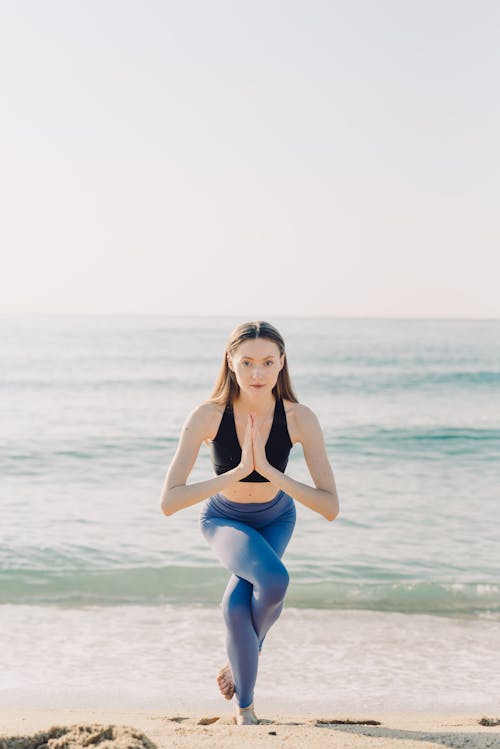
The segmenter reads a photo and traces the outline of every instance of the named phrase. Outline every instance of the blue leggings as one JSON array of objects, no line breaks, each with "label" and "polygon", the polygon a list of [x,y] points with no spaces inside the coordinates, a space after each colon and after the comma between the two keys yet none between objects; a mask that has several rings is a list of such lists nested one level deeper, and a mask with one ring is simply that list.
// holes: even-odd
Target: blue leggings
[{"label": "blue leggings", "polygon": [[272,500],[260,503],[239,503],[231,501],[219,493],[204,501],[199,515],[201,531],[223,565],[232,572],[222,600],[222,605],[226,628],[226,648],[234,680],[236,697],[240,707],[246,707],[253,702],[258,666],[258,656],[267,632],[280,615],[289,581],[289,575],[281,559],[293,532],[296,519],[295,503],[291,497],[280,490]]}]

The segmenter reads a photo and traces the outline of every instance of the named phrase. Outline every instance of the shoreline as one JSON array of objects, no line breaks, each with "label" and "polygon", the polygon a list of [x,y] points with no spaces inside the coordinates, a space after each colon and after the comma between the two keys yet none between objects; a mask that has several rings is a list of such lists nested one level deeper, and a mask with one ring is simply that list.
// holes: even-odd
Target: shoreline
[{"label": "shoreline", "polygon": [[[491,654],[500,649],[500,634],[497,622],[456,620],[420,615],[363,611],[338,611],[286,608],[270,633],[261,659],[255,693],[255,705],[277,713],[314,714],[335,709],[343,714],[355,710],[370,714],[387,709],[399,713],[414,710],[459,714],[497,709],[500,690],[500,675]],[[3,636],[2,673],[0,679],[0,706],[7,707],[34,706],[41,708],[144,711],[181,710],[221,710],[221,698],[214,678],[227,659],[220,607],[189,608],[166,605],[159,607],[127,606],[62,609],[46,607],[4,605],[0,609],[0,631]]]},{"label": "shoreline", "polygon": [[[9,749],[16,744],[5,740],[9,737],[29,736],[56,726],[86,726],[94,724],[105,726],[130,727],[143,734],[159,749],[170,747],[242,747],[279,745],[286,740],[286,746],[301,748],[306,745],[313,748],[332,747],[351,749],[390,745],[407,749],[430,749],[439,745],[476,748],[500,746],[500,726],[481,726],[478,721],[483,717],[500,719],[500,714],[485,716],[479,711],[443,711],[434,713],[429,711],[372,711],[358,710],[347,713],[335,710],[296,714],[263,710],[257,715],[262,722],[256,726],[236,726],[233,721],[233,705],[223,705],[219,711],[140,711],[92,710],[25,707],[0,708],[0,749]],[[334,720],[379,721],[380,725],[349,725],[320,723]],[[116,738],[116,746],[124,746]]]}]

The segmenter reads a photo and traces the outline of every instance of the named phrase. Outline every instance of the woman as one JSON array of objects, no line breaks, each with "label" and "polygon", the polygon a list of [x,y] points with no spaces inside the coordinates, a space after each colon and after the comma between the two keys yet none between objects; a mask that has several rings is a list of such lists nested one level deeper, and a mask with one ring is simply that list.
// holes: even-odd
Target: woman
[{"label": "woman", "polygon": [[[297,401],[290,381],[283,339],[275,327],[265,322],[249,322],[238,326],[230,336],[212,396],[189,415],[183,427],[178,447],[167,474],[162,492],[161,507],[164,514],[169,515],[204,500],[200,513],[200,525],[203,534],[224,566],[232,572],[222,601],[226,630],[226,645],[229,662],[220,670],[217,679],[221,692],[227,700],[236,695],[236,722],[241,725],[258,723],[252,702],[258,667],[258,659],[266,633],[281,613],[289,579],[281,558],[293,532],[296,516],[294,499],[331,521],[338,515],[339,507],[334,477],[327,455],[320,425],[311,409]],[[285,471],[291,447],[297,442],[301,443],[314,487],[290,478]],[[216,477],[196,483],[186,484],[203,441],[209,446]]]}]

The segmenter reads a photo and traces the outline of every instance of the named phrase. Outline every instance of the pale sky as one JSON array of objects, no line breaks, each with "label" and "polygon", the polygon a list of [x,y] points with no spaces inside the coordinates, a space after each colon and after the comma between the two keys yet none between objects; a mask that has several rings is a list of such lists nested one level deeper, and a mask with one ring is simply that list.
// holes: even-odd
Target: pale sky
[{"label": "pale sky", "polygon": [[383,317],[500,317],[500,2],[496,0],[127,0],[3,0],[0,5],[0,240],[1,246],[0,313],[228,314],[249,317],[317,315]]}]

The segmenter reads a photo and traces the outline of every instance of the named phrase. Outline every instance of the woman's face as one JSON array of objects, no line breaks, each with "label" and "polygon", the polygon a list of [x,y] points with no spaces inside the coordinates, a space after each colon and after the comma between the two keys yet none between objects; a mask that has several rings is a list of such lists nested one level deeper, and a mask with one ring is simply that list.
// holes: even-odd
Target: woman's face
[{"label": "woman's face", "polygon": [[228,353],[228,364],[234,373],[240,389],[253,397],[257,394],[265,395],[270,393],[276,384],[279,373],[284,364],[284,356],[280,355],[279,346],[273,341],[262,338],[244,340],[232,355]]}]

